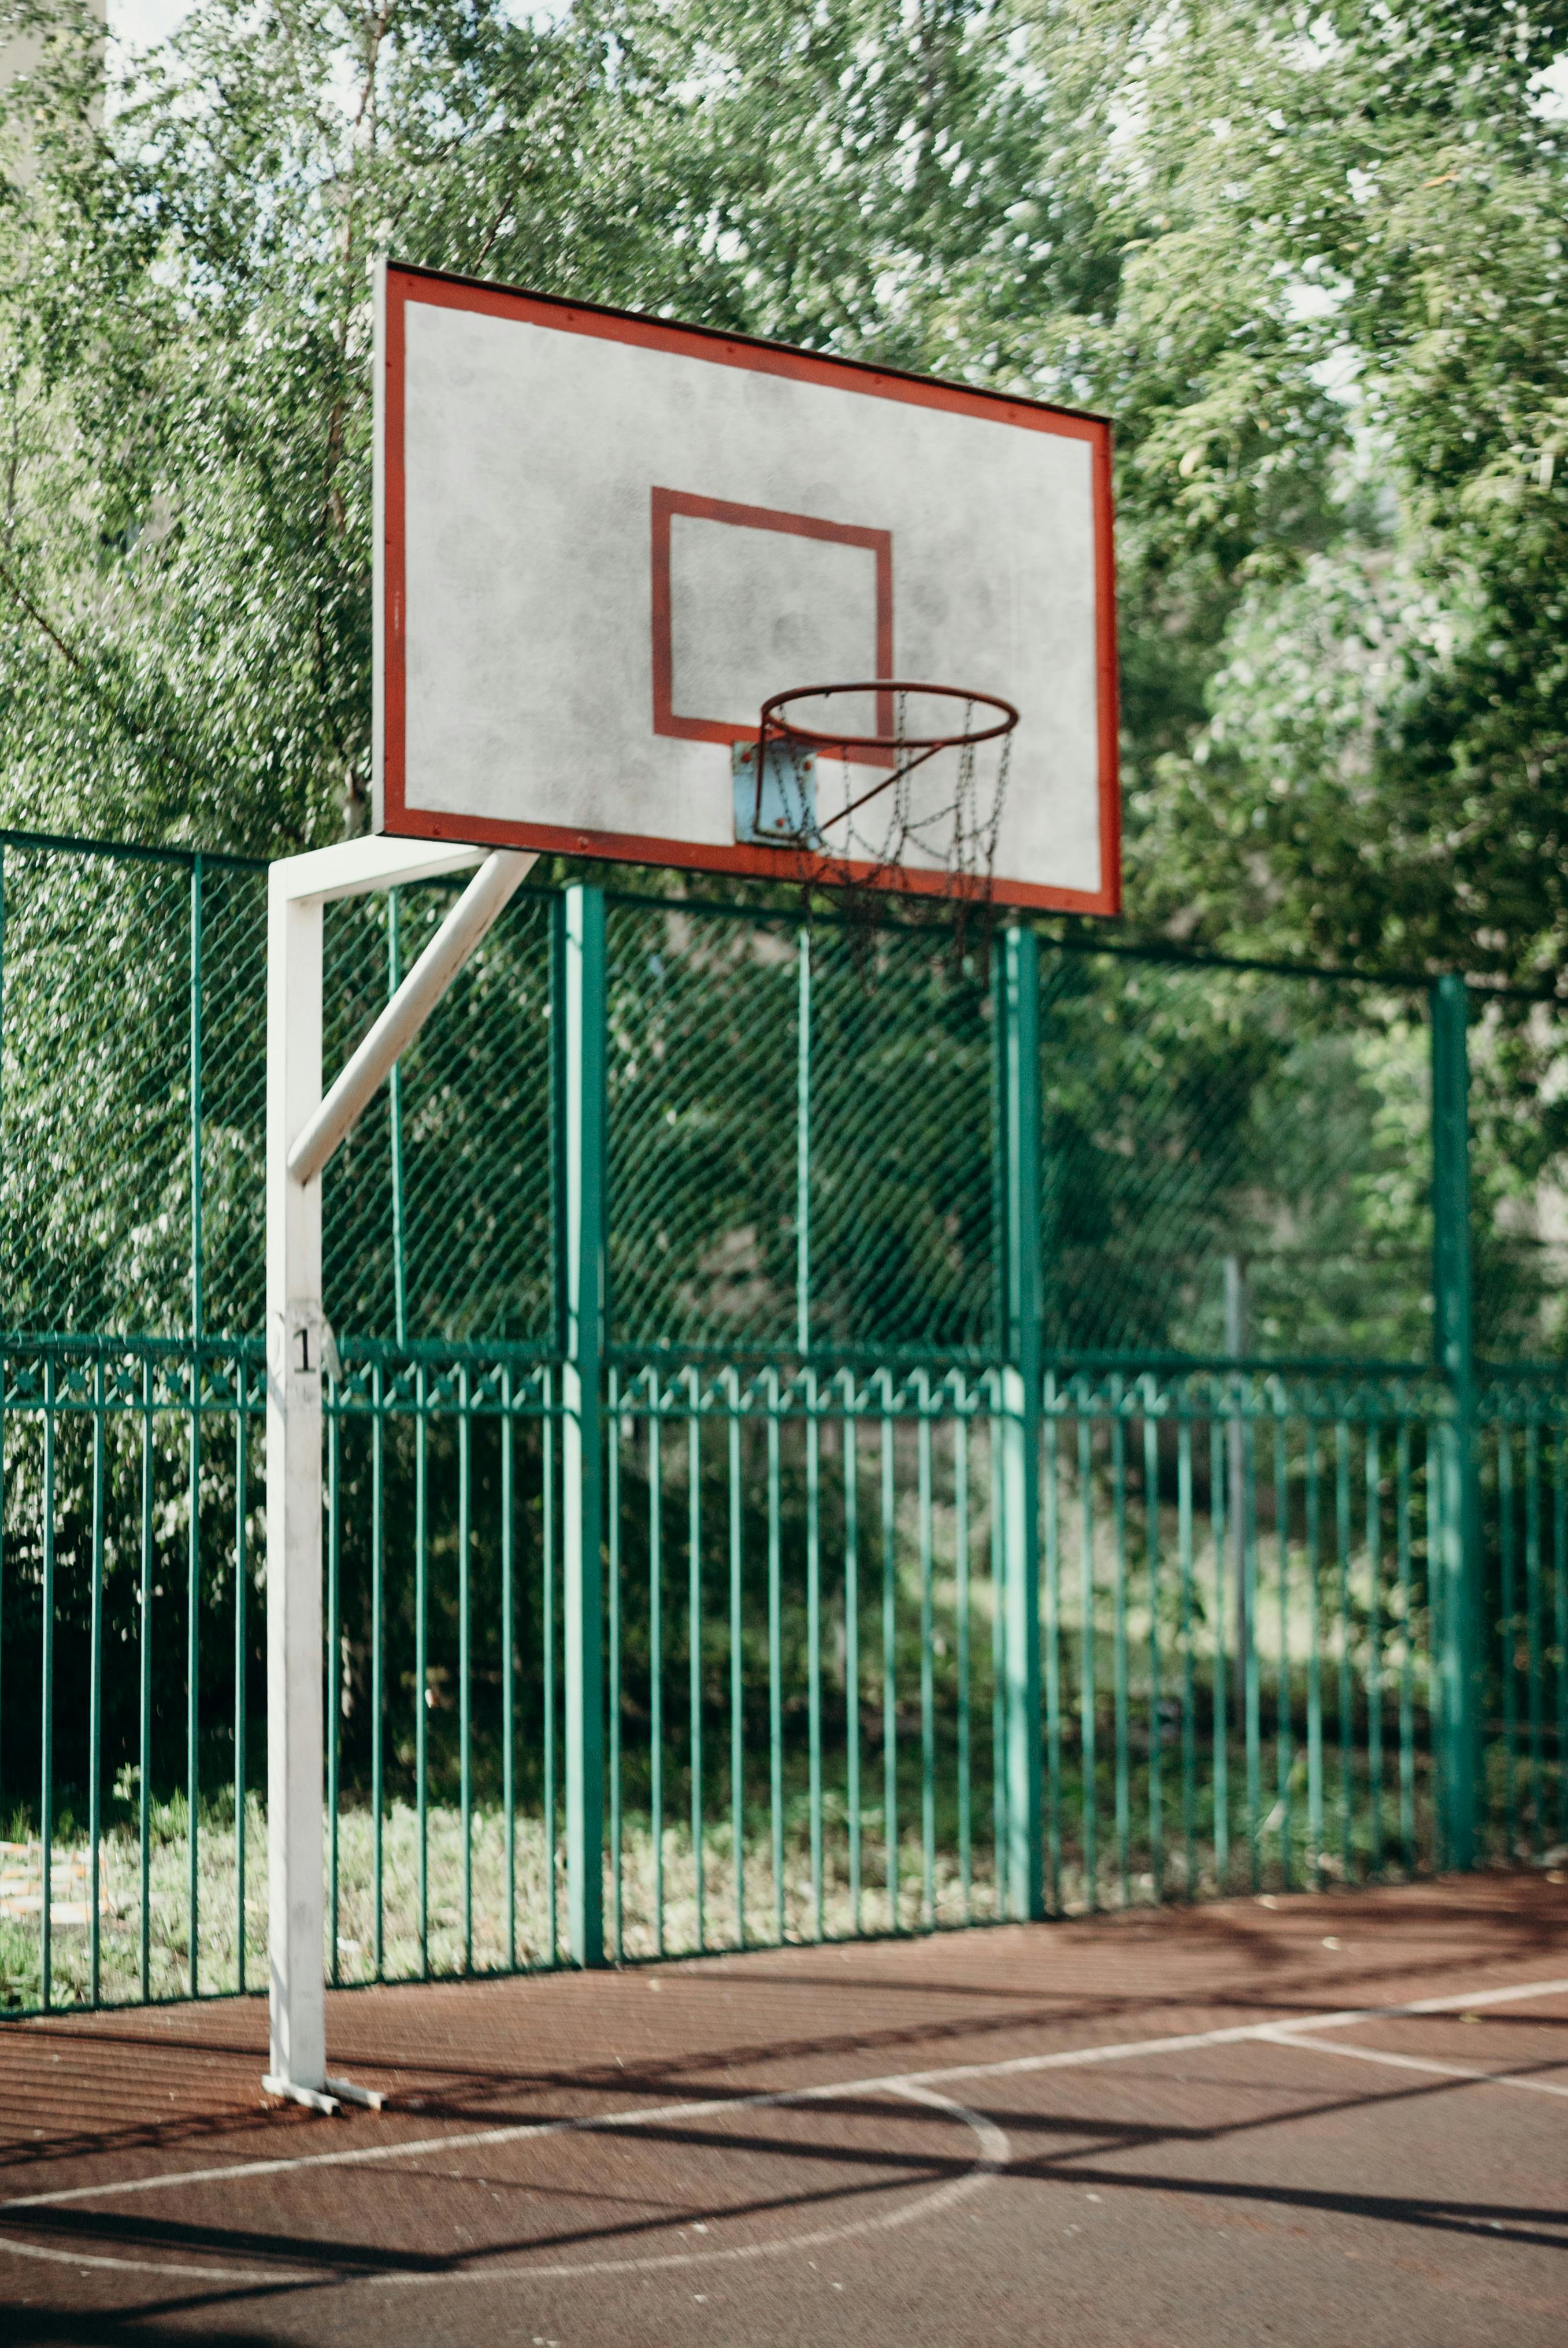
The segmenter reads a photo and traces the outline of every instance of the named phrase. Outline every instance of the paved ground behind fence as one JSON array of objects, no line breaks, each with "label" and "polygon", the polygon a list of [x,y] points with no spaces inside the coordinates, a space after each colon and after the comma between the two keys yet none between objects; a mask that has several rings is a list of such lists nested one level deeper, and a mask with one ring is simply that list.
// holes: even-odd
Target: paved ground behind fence
[{"label": "paved ground behind fence", "polygon": [[1258,1901],[890,1943],[770,1952],[618,1973],[338,1994],[329,2009],[333,2065],[391,2092],[388,2110],[325,2121],[265,2103],[259,2091],[265,2016],[253,2002],[0,2028],[0,2336],[8,2342],[524,2343],[524,2348],[599,2348],[599,2343],[1108,2343],[1561,2344],[1568,2305],[1568,1892],[1559,1872]]}]

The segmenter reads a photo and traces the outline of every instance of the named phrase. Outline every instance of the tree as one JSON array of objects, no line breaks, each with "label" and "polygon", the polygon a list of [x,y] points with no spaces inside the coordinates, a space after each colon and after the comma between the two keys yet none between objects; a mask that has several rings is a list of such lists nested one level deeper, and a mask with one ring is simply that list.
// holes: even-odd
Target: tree
[{"label": "tree", "polygon": [[[1409,0],[1386,10],[1341,5],[1311,20],[1294,8],[1194,7],[1145,71],[1138,147],[1168,225],[1139,271],[1155,276],[1165,241],[1198,244],[1249,316],[1275,315],[1321,391],[1327,491],[1307,533],[1274,535],[1230,569],[1231,605],[1204,683],[1205,718],[1140,777],[1144,917],[1185,922],[1217,943],[1553,982],[1568,939],[1563,865],[1568,703],[1560,629],[1568,519],[1558,466],[1568,420],[1568,339],[1563,318],[1563,142],[1542,86],[1568,34],[1568,10]],[[1145,439],[1133,462],[1146,465],[1187,434],[1172,513],[1222,499],[1246,470],[1246,428],[1194,407]]]},{"label": "tree", "polygon": [[0,769],[7,810],[35,823],[272,848],[354,828],[368,784],[370,261],[374,252],[793,337],[920,360],[927,339],[900,290],[972,269],[977,233],[1011,196],[1010,154],[1028,129],[962,7],[927,7],[910,29],[896,7],[842,0],[804,20],[790,7],[584,5],[543,27],[517,26],[494,0],[406,0],[381,8],[283,0],[257,12],[232,0],[204,0],[173,43],[104,96],[100,41],[85,14],[71,17],[12,105],[13,167],[0,218],[0,352],[4,352],[9,490],[0,580]]},{"label": "tree", "polygon": [[[33,820],[267,847],[358,822],[368,757],[368,256],[386,245],[405,257],[1102,406],[1118,422],[1124,698],[1133,919],[1213,942],[1538,976],[1555,968],[1563,936],[1562,451],[1568,423],[1561,308],[1562,136],[1540,92],[1568,25],[1562,5],[1295,5],[1132,0],[831,0],[815,11],[723,0],[584,0],[543,24],[515,25],[495,1],[201,3],[174,42],[105,89],[96,28],[70,15],[12,105],[14,166],[0,214],[0,347],[8,443],[0,607],[0,765],[5,806]],[[62,22],[56,0],[11,0],[15,23]]]}]

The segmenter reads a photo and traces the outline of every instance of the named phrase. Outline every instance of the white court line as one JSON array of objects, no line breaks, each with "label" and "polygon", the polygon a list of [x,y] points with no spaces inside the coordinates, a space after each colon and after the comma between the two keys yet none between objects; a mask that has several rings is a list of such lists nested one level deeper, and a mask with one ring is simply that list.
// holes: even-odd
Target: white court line
[{"label": "white court line", "polygon": [[321,2273],[282,2268],[249,2268],[227,2264],[201,2266],[162,2261],[152,2262],[60,2249],[0,2237],[0,2253],[69,2266],[80,2270],[101,2270],[195,2280],[210,2283],[216,2279],[233,2283],[260,2282],[279,2284],[323,2280]]},{"label": "white court line", "polygon": [[605,2132],[712,2117],[743,2110],[907,2091],[963,2079],[999,2078],[1266,2040],[1280,2028],[1299,2032],[1337,2029],[1364,2023],[1534,1999],[1568,1996],[1568,1978],[1480,1990],[1381,2007],[1335,2010],[1283,2024],[1267,2022],[1016,2057],[692,2103],[672,2103],[630,2112],[600,2114],[436,2137],[196,2170],[160,2171],[146,2177],[83,2186],[0,2202],[0,2213],[201,2184],[470,2151],[573,2133]]},{"label": "white court line", "polygon": [[1294,2028],[1279,2027],[1266,2034],[1268,2042],[1310,2053],[1327,2054],[1523,2090],[1568,2097],[1568,2085],[1503,2074],[1345,2043],[1321,2043],[1294,2034]]}]

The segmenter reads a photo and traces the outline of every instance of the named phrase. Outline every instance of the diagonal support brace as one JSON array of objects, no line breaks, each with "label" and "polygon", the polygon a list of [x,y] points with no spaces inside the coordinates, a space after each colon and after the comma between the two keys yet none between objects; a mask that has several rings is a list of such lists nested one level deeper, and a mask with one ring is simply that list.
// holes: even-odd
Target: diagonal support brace
[{"label": "diagonal support brace", "polygon": [[486,861],[349,1060],[290,1148],[287,1160],[288,1175],[302,1185],[314,1180],[351,1131],[399,1057],[406,1050],[537,860],[534,854],[497,850]]}]

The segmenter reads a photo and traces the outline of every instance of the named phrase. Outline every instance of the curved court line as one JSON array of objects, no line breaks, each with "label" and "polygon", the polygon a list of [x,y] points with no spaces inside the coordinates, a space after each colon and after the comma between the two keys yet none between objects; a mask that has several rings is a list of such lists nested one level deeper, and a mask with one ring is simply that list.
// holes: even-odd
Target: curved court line
[{"label": "curved court line", "polygon": [[[402,2274],[367,2278],[376,2282],[398,2285],[525,2278],[530,2281],[594,2277],[756,2260],[825,2246],[876,2232],[891,2230],[935,2213],[972,2194],[1011,2159],[1011,2144],[997,2123],[931,2090],[912,2084],[887,2091],[929,2106],[968,2124],[980,2142],[980,2153],[968,2170],[888,2212],[871,2212],[863,2217],[783,2239],[689,2251],[541,2264],[528,2260],[445,2273]],[[769,2098],[775,2106],[809,2099],[805,2095]]]},{"label": "curved court line", "polygon": [[[417,2273],[370,2273],[356,2266],[241,2268],[230,2264],[200,2266],[79,2252],[0,2237],[0,2251],[85,2268],[196,2280],[289,2284],[355,2281],[388,2287],[485,2281],[555,2280],[651,2271],[783,2256],[895,2229],[938,2212],[971,2194],[1009,2162],[1011,2144],[1000,2126],[919,2082],[890,2084],[887,2092],[940,2111],[968,2126],[979,2142],[979,2154],[968,2170],[889,2211],[872,2211],[859,2218],[775,2240],[700,2250],[542,2264],[528,2257]],[[687,2118],[702,2109],[725,2113],[825,2100],[822,2090],[772,2093],[705,2107],[683,2107]],[[529,2134],[610,2132],[650,2121],[657,2115],[645,2113],[539,2127]],[[0,2204],[0,2209],[31,2206],[73,2194]],[[472,2137],[440,2139],[447,2150],[478,2141]],[[845,2083],[840,2094],[860,2092],[858,2083]],[[216,2172],[197,2172],[191,2181],[206,2181]]]},{"label": "curved court line", "polygon": [[23,2242],[14,2238],[0,2236],[0,2252],[87,2270],[109,2271],[194,2280],[202,2281],[299,2283],[323,2281],[323,2271],[299,2271],[282,2268],[258,2269],[226,2265],[220,2267],[144,2261],[98,2253],[90,2253]]}]

